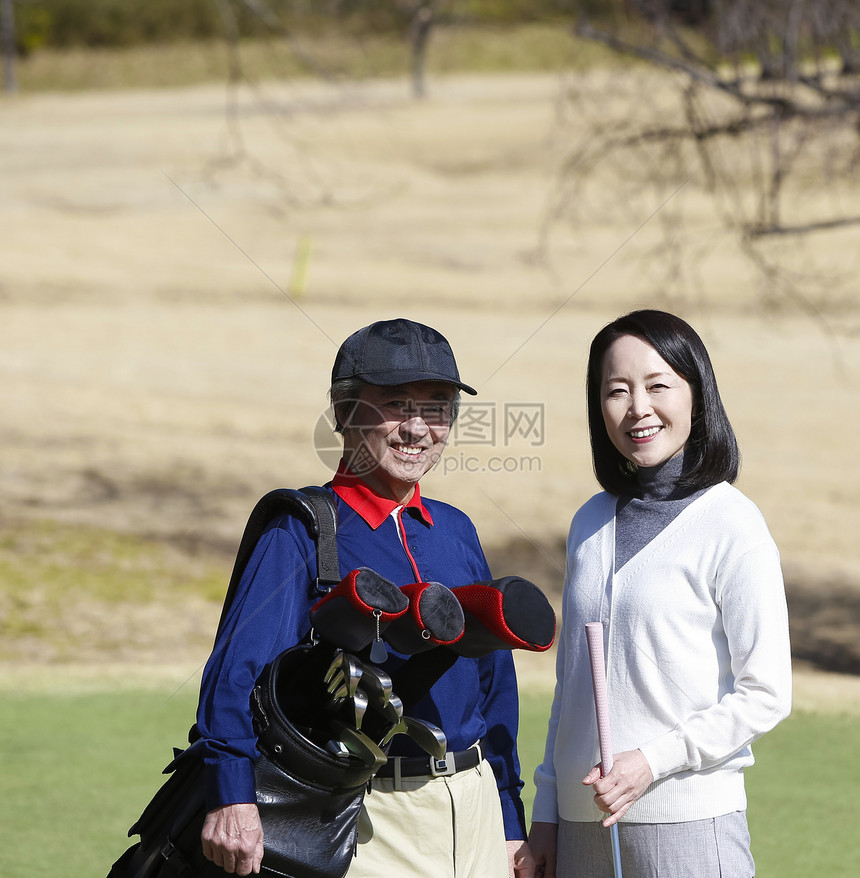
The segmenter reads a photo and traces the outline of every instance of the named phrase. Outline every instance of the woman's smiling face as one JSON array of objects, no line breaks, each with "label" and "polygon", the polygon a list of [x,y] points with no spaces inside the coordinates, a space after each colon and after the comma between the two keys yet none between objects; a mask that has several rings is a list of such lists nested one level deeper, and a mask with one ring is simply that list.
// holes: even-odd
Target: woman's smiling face
[{"label": "woman's smiling face", "polygon": [[637,336],[625,335],[613,342],[604,356],[601,392],[601,408],[608,436],[615,447],[623,456],[639,467],[652,467],[662,464],[682,451],[690,437],[693,402],[692,390],[688,382],[674,371],[652,346]]}]

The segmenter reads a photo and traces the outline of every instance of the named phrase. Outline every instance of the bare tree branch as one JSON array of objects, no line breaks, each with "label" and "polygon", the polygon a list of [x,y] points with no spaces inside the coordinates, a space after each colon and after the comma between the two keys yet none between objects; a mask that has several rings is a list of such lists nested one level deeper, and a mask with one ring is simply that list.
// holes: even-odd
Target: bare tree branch
[{"label": "bare tree branch", "polygon": [[860,215],[844,217],[797,225],[781,225],[777,224],[768,226],[749,226],[744,233],[745,237],[750,240],[771,236],[803,235],[851,226],[860,225]]},{"label": "bare tree branch", "polygon": [[[780,261],[800,254],[800,246],[780,249],[765,243],[847,230],[860,225],[860,216],[846,207],[856,202],[857,168],[860,163],[860,4],[854,0],[717,0],[701,4],[694,22],[680,19],[676,0],[626,0],[622,31],[608,23],[598,28],[583,17],[574,33],[643,63],[647,76],[625,75],[629,103],[625,112],[617,86],[610,106],[592,108],[593,118],[584,119],[585,97],[571,95],[582,137],[563,162],[547,224],[583,215],[590,185],[610,170],[621,189],[623,205],[646,185],[663,186],[693,171],[712,204],[711,217],[756,267],[768,292],[761,302],[774,302],[774,289],[783,286],[785,299],[818,321],[827,320],[823,304],[829,299],[838,304],[837,267],[811,268],[800,283]],[[667,211],[661,220],[666,236],[651,254],[665,265],[664,277],[689,283],[695,268],[680,263],[705,256],[719,238],[713,226],[700,234]],[[659,82],[673,85],[677,101],[672,107],[652,91],[661,71],[667,76]]]},{"label": "bare tree branch", "polygon": [[723,91],[744,104],[760,103],[780,107],[786,107],[785,98],[763,95],[745,93],[736,80],[726,80],[705,66],[671,56],[655,48],[631,43],[613,34],[598,30],[584,20],[575,25],[575,35],[603,44],[617,52],[630,55],[666,69],[683,73],[691,79],[716,90]]}]

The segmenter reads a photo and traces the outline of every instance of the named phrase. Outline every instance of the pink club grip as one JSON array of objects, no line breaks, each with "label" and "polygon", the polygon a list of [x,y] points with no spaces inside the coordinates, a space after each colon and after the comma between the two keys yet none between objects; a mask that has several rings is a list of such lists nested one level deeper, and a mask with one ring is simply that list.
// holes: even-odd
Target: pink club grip
[{"label": "pink club grip", "polygon": [[603,625],[599,622],[592,622],[585,625],[591,667],[593,688],[601,762],[601,772],[603,777],[611,771],[613,763],[605,670]]}]

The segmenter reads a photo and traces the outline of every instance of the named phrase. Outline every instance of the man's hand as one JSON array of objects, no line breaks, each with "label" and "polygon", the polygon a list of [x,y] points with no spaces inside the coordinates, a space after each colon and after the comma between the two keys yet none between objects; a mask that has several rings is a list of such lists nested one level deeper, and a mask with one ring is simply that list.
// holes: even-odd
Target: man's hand
[{"label": "man's hand", "polygon": [[507,840],[507,847],[509,866],[509,878],[534,878],[535,874],[535,862],[529,847],[525,840]]},{"label": "man's hand", "polygon": [[535,861],[535,878],[555,878],[556,872],[557,842],[558,829],[557,824],[544,822],[533,822],[531,828],[528,841]]},{"label": "man's hand", "polygon": [[201,835],[204,856],[228,873],[245,876],[260,871],[263,854],[263,833],[257,805],[252,803],[242,803],[224,806],[209,812],[206,816]]},{"label": "man's hand", "polygon": [[649,764],[640,750],[621,752],[613,757],[613,767],[605,777],[601,778],[599,766],[595,766],[581,782],[586,785],[593,785],[595,793],[594,800],[598,808],[611,815],[602,821],[605,828],[615,824],[629,809],[636,800],[640,798],[654,779]]}]

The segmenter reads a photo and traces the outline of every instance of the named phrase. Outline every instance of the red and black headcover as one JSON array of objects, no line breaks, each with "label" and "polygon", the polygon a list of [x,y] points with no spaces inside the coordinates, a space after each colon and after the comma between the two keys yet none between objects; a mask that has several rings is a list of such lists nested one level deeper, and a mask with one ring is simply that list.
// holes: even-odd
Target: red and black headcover
[{"label": "red and black headcover", "polygon": [[555,614],[546,597],[535,584],[516,576],[507,576],[495,580],[476,583],[451,589],[464,611],[465,627],[464,635],[449,648],[457,653],[469,657],[479,657],[497,649],[520,649],[539,652],[549,649],[554,641],[556,622]]}]

